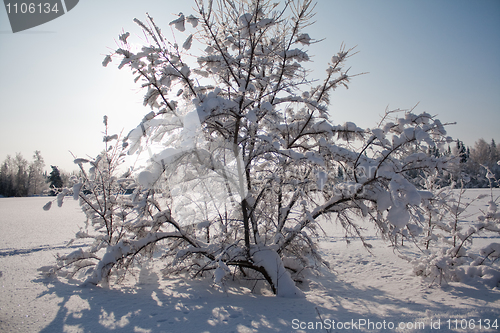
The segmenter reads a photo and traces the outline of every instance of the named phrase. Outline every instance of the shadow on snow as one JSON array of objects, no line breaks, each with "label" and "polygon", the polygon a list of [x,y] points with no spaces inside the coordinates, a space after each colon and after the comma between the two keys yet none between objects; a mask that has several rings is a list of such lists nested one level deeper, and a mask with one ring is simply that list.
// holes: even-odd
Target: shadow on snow
[{"label": "shadow on snow", "polygon": [[[393,297],[374,287],[360,288],[339,280],[331,271],[324,272],[303,288],[307,294],[307,298],[284,298],[253,294],[245,287],[232,285],[224,292],[208,284],[206,280],[160,280],[156,273],[142,270],[138,282],[134,287],[123,287],[119,289],[106,289],[98,287],[79,287],[75,285],[51,279],[40,279],[35,282],[42,282],[48,287],[47,291],[39,295],[54,294],[62,299],[56,318],[40,332],[72,331],[95,332],[177,332],[181,331],[192,332],[301,332],[299,324],[304,328],[313,323],[317,331],[328,332],[327,327],[317,323],[323,320],[325,324],[333,321],[377,323],[392,322],[396,325],[402,322],[407,323],[424,322],[425,330],[417,330],[422,332],[430,331],[430,318],[424,318],[431,312],[433,320],[443,313],[443,304],[436,302],[417,304]],[[486,305],[484,308],[474,308],[479,311],[478,318],[498,318],[499,311]],[[481,295],[465,288],[450,288],[449,292],[458,296],[465,294],[473,299],[475,294]],[[452,312],[470,319],[474,318],[474,313],[463,309]],[[360,331],[374,331],[366,327],[359,327]],[[441,318],[443,323],[447,318]]]}]

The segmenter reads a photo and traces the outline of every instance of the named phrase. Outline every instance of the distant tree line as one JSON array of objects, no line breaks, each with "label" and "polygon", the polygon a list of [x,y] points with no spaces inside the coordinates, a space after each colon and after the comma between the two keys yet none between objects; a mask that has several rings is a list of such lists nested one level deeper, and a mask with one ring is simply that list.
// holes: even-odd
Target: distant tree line
[{"label": "distant tree line", "polygon": [[0,197],[21,197],[48,194],[55,195],[53,189],[62,187],[70,176],[60,171],[56,166],[51,166],[52,170],[49,175],[44,169],[45,163],[40,151],[36,150],[33,155],[31,163],[25,159],[21,153],[16,153],[15,157],[7,156],[0,166]]},{"label": "distant tree line", "polygon": [[[429,148],[428,154],[437,157],[445,155],[452,155],[456,157],[455,166],[440,177],[439,181],[440,185],[448,185],[453,181],[463,180],[465,188],[486,188],[490,186],[490,179],[500,180],[500,147],[497,146],[493,138],[489,144],[482,138],[475,142],[474,147],[466,147],[462,141],[458,140],[452,145],[448,146],[443,152],[437,148]],[[418,182],[421,175],[417,173],[411,175],[414,180]],[[497,182],[492,184],[495,187],[499,185]],[[490,172],[489,177],[486,176]],[[493,174],[494,178],[490,178]]]},{"label": "distant tree line", "polygon": [[[7,156],[0,166],[0,196],[7,197],[20,197],[44,194],[55,195],[54,188],[61,188],[68,183],[70,174],[60,170],[55,166],[51,166],[52,170],[49,174],[44,169],[45,163],[40,151],[35,151],[30,163],[20,153],[16,153],[15,157]],[[494,175],[496,179],[500,181],[500,149],[493,138],[489,144],[484,139],[480,139],[471,147],[467,147],[458,139],[454,145],[448,146],[446,150],[441,151],[437,148],[430,148],[427,154],[435,156],[452,155],[457,156],[455,169],[443,176],[440,181],[443,186],[460,179],[465,180],[465,187],[472,188],[485,188],[491,186],[487,176],[488,170]],[[338,178],[343,178],[345,171],[339,166],[336,172]],[[418,182],[419,173],[411,175]]]},{"label": "distant tree line", "polygon": [[[500,165],[498,164],[500,160],[500,147],[497,146],[493,138],[489,144],[483,139],[479,139],[472,148],[465,148],[462,142],[458,141],[453,152],[455,156],[459,156],[457,171],[458,172],[467,179],[467,187],[476,188],[484,188],[490,186],[490,181],[486,173],[491,172],[496,180],[500,180]],[[455,177],[459,176],[457,173]]]}]

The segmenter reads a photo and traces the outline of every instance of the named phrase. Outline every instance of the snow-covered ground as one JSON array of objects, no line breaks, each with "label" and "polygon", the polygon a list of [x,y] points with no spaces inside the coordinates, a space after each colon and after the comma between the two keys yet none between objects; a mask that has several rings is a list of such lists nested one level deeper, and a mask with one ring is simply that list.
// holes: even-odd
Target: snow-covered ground
[{"label": "snow-covered ground", "polygon": [[[83,216],[76,201],[66,200],[62,208],[56,207],[47,212],[42,209],[48,198],[1,198],[0,204],[0,332],[215,332],[305,332],[390,331],[441,332],[500,331],[500,290],[487,288],[479,284],[471,286],[459,283],[451,283],[446,287],[431,286],[420,278],[412,275],[412,266],[368,228],[368,239],[373,246],[370,255],[358,240],[352,240],[348,246],[342,238],[342,233],[332,224],[323,226],[335,236],[321,239],[322,252],[331,265],[331,270],[323,270],[302,288],[307,297],[296,299],[274,297],[265,291],[252,290],[236,284],[229,284],[224,292],[206,280],[162,279],[152,270],[143,269],[136,277],[135,283],[128,283],[120,289],[82,288],[75,284],[42,278],[37,270],[41,266],[53,264],[56,253],[68,253],[83,244],[75,242],[68,249],[65,244],[83,224]],[[471,207],[471,213],[486,207],[486,202],[480,202]],[[471,190],[467,195],[473,197],[483,190]],[[403,253],[411,249],[403,248]]]}]

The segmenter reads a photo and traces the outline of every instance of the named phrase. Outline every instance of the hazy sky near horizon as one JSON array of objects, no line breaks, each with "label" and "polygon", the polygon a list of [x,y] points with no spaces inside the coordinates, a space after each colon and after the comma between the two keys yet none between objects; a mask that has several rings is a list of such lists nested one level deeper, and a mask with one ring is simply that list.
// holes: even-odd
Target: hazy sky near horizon
[{"label": "hazy sky near horizon", "polygon": [[[340,89],[331,96],[330,116],[334,123],[354,122],[360,127],[374,127],[386,109],[410,109],[418,103],[415,112],[427,112],[440,118],[442,122],[458,123],[447,128],[449,135],[471,147],[479,138],[498,141],[500,120],[500,1],[496,0],[348,0],[318,0],[316,7],[315,24],[305,30],[312,38],[325,40],[310,47],[309,54],[314,62],[306,65],[313,70],[311,75],[319,79],[324,77],[326,64],[343,43],[349,48],[355,46],[359,53],[349,59],[350,73],[368,73],[353,78],[348,90]],[[76,170],[70,151],[79,157],[94,156],[102,149],[103,116],[108,115],[111,131],[128,133],[150,110],[142,106],[143,93],[133,81],[133,75],[126,69],[118,70],[115,62],[106,68],[101,65],[103,58],[116,47],[115,41],[123,30],[132,32],[129,41],[139,42],[140,30],[132,20],[136,17],[143,20],[147,11],[167,34],[170,30],[169,24],[180,11],[187,15],[194,13],[192,1],[150,0],[141,1],[109,0],[81,0],[75,8],[61,17],[45,24],[16,34],[12,33],[4,6],[0,11],[0,163],[9,155],[13,156],[19,151],[29,161],[35,150],[40,150],[48,167],[54,164],[67,171]],[[179,44],[188,35],[176,31]]]}]

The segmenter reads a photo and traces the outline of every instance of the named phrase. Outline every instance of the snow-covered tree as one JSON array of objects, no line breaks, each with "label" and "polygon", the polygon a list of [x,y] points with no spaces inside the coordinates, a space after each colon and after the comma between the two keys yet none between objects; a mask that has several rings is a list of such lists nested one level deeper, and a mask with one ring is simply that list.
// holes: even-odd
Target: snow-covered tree
[{"label": "snow-covered tree", "polygon": [[[314,237],[320,232],[319,221],[335,221],[344,227],[345,235],[363,236],[357,221],[358,216],[372,221],[389,240],[400,234],[410,236],[422,232],[422,218],[417,207],[433,194],[418,190],[408,179],[408,174],[414,170],[439,171],[446,167],[448,157],[428,156],[427,151],[450,141],[441,122],[427,113],[417,114],[412,111],[389,112],[374,129],[361,128],[351,122],[339,125],[331,123],[328,111],[331,92],[348,84],[351,77],[345,65],[353,50],[342,46],[327,65],[325,75],[320,81],[310,79],[306,65],[311,61],[306,48],[314,41],[306,31],[314,14],[311,0],[287,1],[282,5],[263,0],[241,1],[198,1],[194,15],[180,16],[169,24],[187,35],[181,46],[165,37],[151,16],[145,22],[135,19],[146,35],[146,45],[138,47],[129,42],[130,33],[120,35],[120,47],[103,61],[103,66],[117,60],[120,68],[129,67],[145,92],[144,105],[152,108],[139,125],[124,138],[124,153],[150,156],[146,164],[119,181],[102,162],[106,156],[90,161],[95,175],[78,182],[80,186],[76,192],[89,219],[89,230],[80,232],[79,237],[92,237],[95,241],[90,249],[77,251],[61,258],[50,271],[73,275],[79,271],[86,273],[86,283],[105,285],[114,272],[120,277],[139,260],[161,257],[165,265],[164,274],[187,272],[193,276],[211,275],[220,285],[228,275],[265,279],[274,293],[281,296],[302,295],[293,280],[301,280],[304,270],[323,263]],[[120,183],[135,191],[130,197],[116,185]],[[200,51],[196,56],[189,53],[194,43]],[[337,177],[337,170],[342,170],[344,177]],[[105,177],[106,181],[95,181],[99,177]]]},{"label": "snow-covered tree", "polygon": [[28,174],[29,192],[30,195],[36,195],[42,192],[44,188],[45,182],[45,178],[43,175],[43,170],[45,165],[44,160],[42,156],[40,151],[37,150],[34,152],[32,164],[30,162]]}]

